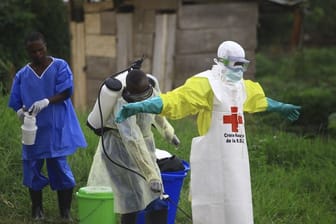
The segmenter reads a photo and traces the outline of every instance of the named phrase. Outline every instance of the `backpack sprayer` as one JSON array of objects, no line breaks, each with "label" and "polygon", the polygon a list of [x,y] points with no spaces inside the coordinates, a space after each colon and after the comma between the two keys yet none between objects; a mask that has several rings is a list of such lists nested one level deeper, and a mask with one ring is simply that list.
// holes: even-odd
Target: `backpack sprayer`
[{"label": "backpack sprayer", "polygon": [[134,62],[127,68],[123,70],[112,75],[106,79],[105,80],[100,86],[98,93],[98,105],[100,117],[101,126],[100,131],[100,135],[102,139],[101,139],[103,151],[108,160],[114,164],[119,167],[127,170],[136,174],[145,180],[145,177],[140,173],[134,170],[120,164],[116,162],[112,159],[109,156],[106,151],[104,143],[104,132],[105,130],[103,126],[103,116],[101,108],[100,93],[101,95],[102,87],[104,86],[105,82],[108,78],[114,77],[120,74],[133,69],[140,69],[141,66],[144,59],[144,57],[141,57],[143,58],[137,60]]}]

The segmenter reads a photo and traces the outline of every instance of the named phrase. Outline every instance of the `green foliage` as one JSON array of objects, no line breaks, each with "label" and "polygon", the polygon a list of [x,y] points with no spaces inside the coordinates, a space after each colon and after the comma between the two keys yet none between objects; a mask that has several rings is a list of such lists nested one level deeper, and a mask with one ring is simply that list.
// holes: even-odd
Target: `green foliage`
[{"label": "green foliage", "polygon": [[[0,154],[2,161],[0,164],[0,174],[1,178],[0,185],[1,192],[0,193],[0,217],[5,217],[16,216],[17,209],[21,206],[23,202],[29,202],[21,196],[25,194],[25,189],[22,188],[21,179],[16,177],[20,177],[22,172],[21,153],[21,141],[19,131],[20,123],[17,117],[15,112],[7,108],[7,98],[1,97],[0,100],[0,114],[2,121],[0,124],[0,143],[1,141],[0,150]],[[22,200],[12,200],[17,197],[22,198]],[[21,215],[19,215],[18,219],[22,219]]]},{"label": "green foliage", "polygon": [[16,68],[24,64],[25,52],[24,50],[23,39],[29,29],[32,29],[35,20],[35,16],[30,10],[30,0],[23,1],[19,0],[4,0],[0,2],[0,31],[3,35],[0,35],[0,80],[1,94],[9,92],[9,87],[13,76],[15,72]]},{"label": "green foliage", "polygon": [[0,37],[0,45],[1,59],[9,60],[16,66],[21,64],[23,59],[25,55],[23,43],[23,39],[26,34],[28,30],[33,29],[35,20],[35,16],[30,10],[30,0],[24,0],[26,1],[18,0],[4,0],[0,2],[0,30],[2,34]]},{"label": "green foliage", "polygon": [[[83,149],[77,151],[76,155],[74,156],[69,157],[69,160],[71,164],[83,164],[83,162],[86,164],[91,164],[94,155],[98,144],[98,140],[99,140],[98,136],[93,133],[91,129],[90,130],[86,124],[87,116],[87,114],[83,113],[77,115],[80,122],[83,131],[88,145],[87,148]],[[85,166],[77,165],[73,165],[72,168],[73,172],[77,174],[76,176],[77,186],[79,187],[86,186],[86,184],[88,176],[90,170],[90,166],[84,165]]]},{"label": "green foliage", "polygon": [[333,0],[326,0],[322,1],[316,0],[308,0],[305,5],[306,9],[305,22],[305,28],[306,34],[309,34],[309,41],[315,40],[319,44],[327,43],[328,44],[335,43],[336,39],[335,32],[332,31],[336,29],[335,11],[336,9],[336,2]]},{"label": "green foliage", "polygon": [[328,123],[328,117],[332,112],[336,111],[336,101],[334,96],[335,92],[331,89],[323,88],[312,87],[309,89],[305,89],[299,92],[295,99],[298,104],[303,105],[302,112],[302,117],[298,123],[303,125],[307,128],[313,128],[317,131],[323,134],[326,130]]},{"label": "green foliage", "polygon": [[267,5],[275,3],[269,3],[265,1],[260,3],[261,7],[259,14],[259,23],[257,35],[258,35],[258,42],[262,44],[258,47],[263,48],[267,46],[277,47],[288,46],[289,44],[293,19],[293,13],[289,10],[279,10],[273,13],[267,6],[263,11],[263,4]]},{"label": "green foliage", "polygon": [[336,137],[336,113],[333,113],[329,115],[328,120],[328,134],[332,137]]},{"label": "green foliage", "polygon": [[31,0],[31,4],[32,12],[36,17],[36,23],[34,23],[35,29],[41,31],[45,36],[46,40],[48,44],[48,50],[50,54],[57,57],[61,57],[69,61],[70,59],[70,44],[69,21],[69,12],[63,0],[51,0],[45,1],[35,0]]},{"label": "green foliage", "polygon": [[4,94],[9,92],[10,88],[10,84],[12,80],[12,77],[8,74],[14,74],[14,66],[9,60],[1,59],[0,57],[0,95]]},{"label": "green foliage", "polygon": [[336,167],[335,161],[336,157],[333,149],[335,146],[335,141],[327,141],[319,138],[313,140],[300,137],[290,134],[269,129],[266,134],[263,132],[251,134],[255,127],[248,127],[250,157],[255,219],[255,223],[303,223],[307,224],[322,223],[334,223],[336,219],[334,208],[336,200],[335,193],[336,180],[332,177]]},{"label": "green foliage", "polygon": [[2,34],[0,37],[0,60],[2,63],[9,64],[13,67],[10,70],[5,66],[0,65],[0,86],[2,86],[1,92],[8,92],[8,87],[15,72],[21,67],[27,63],[28,59],[25,51],[24,40],[25,36],[30,32],[34,30],[38,30],[45,34],[48,45],[49,54],[69,60],[70,58],[70,42],[69,33],[68,10],[63,0],[50,0],[46,1],[34,0],[2,0],[0,3],[0,31]]},{"label": "green foliage", "polygon": [[[256,56],[257,66],[257,70],[256,77],[263,87],[266,95],[277,100],[302,106],[301,115],[300,119],[294,123],[305,129],[303,132],[310,134],[326,134],[328,123],[328,117],[331,113],[336,112],[336,100],[334,96],[336,91],[333,85],[336,81],[336,67],[332,61],[336,56],[336,48],[321,48],[317,49],[313,48],[276,56],[258,53]],[[279,116],[274,114],[268,114],[262,118],[271,125],[279,124]],[[289,127],[292,129],[296,127]]]},{"label": "green foliage", "polygon": [[306,0],[301,4],[294,6],[288,6],[268,1],[259,1],[259,19],[257,36],[258,40],[258,47],[263,50],[270,49],[275,52],[282,52],[290,49],[295,20],[294,14],[298,9],[302,16],[301,39],[299,45],[302,46],[333,46],[336,42],[336,33],[333,31],[336,30],[336,17],[335,13],[336,7],[336,1],[332,0],[326,0],[322,1],[318,0]]}]

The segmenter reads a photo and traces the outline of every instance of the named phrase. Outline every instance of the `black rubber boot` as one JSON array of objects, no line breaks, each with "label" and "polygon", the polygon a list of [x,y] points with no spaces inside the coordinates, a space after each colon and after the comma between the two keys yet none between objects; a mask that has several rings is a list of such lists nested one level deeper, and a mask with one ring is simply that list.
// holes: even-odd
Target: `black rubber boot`
[{"label": "black rubber boot", "polygon": [[33,219],[36,220],[42,220],[44,219],[44,215],[42,203],[42,190],[36,191],[29,189],[29,192],[32,204],[31,209],[32,207],[32,212],[31,214]]},{"label": "black rubber boot", "polygon": [[121,216],[121,224],[136,224],[137,212],[133,212],[135,213],[131,213],[123,214]]},{"label": "black rubber boot", "polygon": [[74,220],[72,220],[70,212],[71,208],[72,196],[73,192],[73,188],[69,188],[71,189],[61,190],[57,191],[58,201],[59,208],[60,214],[62,220],[67,222],[71,222]]},{"label": "black rubber boot", "polygon": [[160,209],[162,210],[150,211],[152,212],[147,212],[145,216],[145,224],[167,224],[168,214],[168,209]]}]

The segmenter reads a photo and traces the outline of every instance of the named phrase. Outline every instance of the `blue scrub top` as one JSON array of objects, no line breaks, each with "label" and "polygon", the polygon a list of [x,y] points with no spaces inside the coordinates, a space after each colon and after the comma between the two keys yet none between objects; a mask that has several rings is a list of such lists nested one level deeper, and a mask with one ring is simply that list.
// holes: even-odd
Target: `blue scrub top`
[{"label": "blue scrub top", "polygon": [[[70,98],[55,104],[50,104],[40,112],[36,116],[37,131],[36,140],[34,145],[23,145],[22,149],[23,151],[22,155],[23,159],[33,159],[50,158],[69,155],[74,153],[78,147],[86,147],[87,144],[80,126]],[[46,69],[41,76],[38,76],[28,64],[18,71],[14,79],[11,92],[8,106],[12,108],[16,111],[23,107],[24,104],[27,109],[36,101],[51,97],[69,89],[73,92],[73,75],[67,62],[62,59],[54,58],[52,62]]]}]

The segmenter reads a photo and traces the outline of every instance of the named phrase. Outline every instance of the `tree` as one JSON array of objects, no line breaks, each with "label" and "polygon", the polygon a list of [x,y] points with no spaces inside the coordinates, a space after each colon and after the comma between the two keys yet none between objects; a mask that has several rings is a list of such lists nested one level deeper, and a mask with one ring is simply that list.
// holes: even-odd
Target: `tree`
[{"label": "tree", "polygon": [[63,0],[50,0],[46,1],[36,0],[0,0],[0,31],[3,35],[0,35],[0,92],[5,93],[9,91],[9,83],[16,70],[24,65],[27,61],[27,56],[25,51],[24,40],[26,35],[33,30],[41,31],[45,36],[48,43],[48,47],[49,53],[55,56],[64,58],[69,60],[70,56],[70,44],[68,14],[68,8],[66,4]]}]

